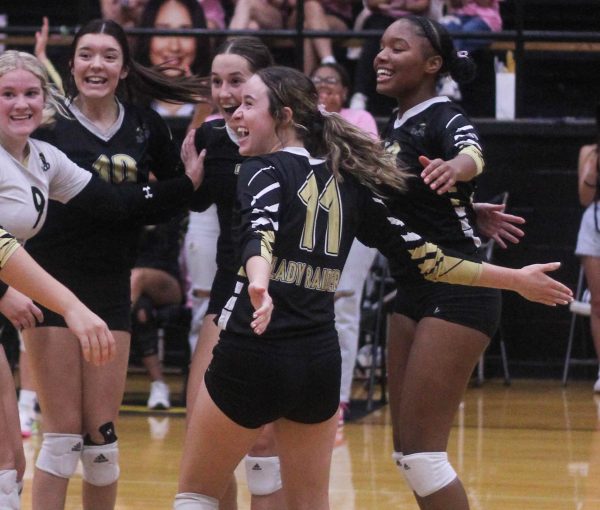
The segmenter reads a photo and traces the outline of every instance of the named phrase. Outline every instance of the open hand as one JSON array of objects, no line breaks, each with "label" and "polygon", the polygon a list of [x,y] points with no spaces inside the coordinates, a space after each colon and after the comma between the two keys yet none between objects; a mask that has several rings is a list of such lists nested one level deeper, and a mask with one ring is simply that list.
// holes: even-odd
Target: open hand
[{"label": "open hand", "polygon": [[206,153],[205,148],[198,154],[195,144],[195,129],[191,129],[186,136],[182,144],[180,156],[185,166],[185,172],[192,182],[194,186],[194,189],[198,189],[202,182],[204,177],[204,161]]},{"label": "open hand", "polygon": [[479,232],[486,237],[492,239],[501,247],[506,249],[507,245],[505,241],[515,244],[519,243],[521,238],[525,235],[524,231],[515,225],[521,225],[525,223],[525,218],[505,213],[505,204],[478,203],[474,203],[473,207],[476,214],[476,223]]},{"label": "open hand", "polygon": [[439,158],[431,160],[425,156],[419,156],[419,161],[424,168],[421,174],[421,176],[426,184],[439,195],[443,194],[450,190],[455,184],[457,181],[458,168],[452,165],[452,161],[445,161]]},{"label": "open hand", "polygon": [[515,290],[525,298],[531,301],[538,302],[549,306],[564,305],[570,303],[573,299],[573,293],[568,287],[550,277],[546,273],[557,270],[560,266],[559,262],[542,264],[535,264],[523,267],[517,271],[518,275]]},{"label": "open hand", "polygon": [[253,283],[250,283],[248,287],[248,291],[252,305],[255,309],[253,316],[253,320],[250,324],[255,334],[260,335],[264,332],[270,322],[273,309],[273,302],[266,288]]}]

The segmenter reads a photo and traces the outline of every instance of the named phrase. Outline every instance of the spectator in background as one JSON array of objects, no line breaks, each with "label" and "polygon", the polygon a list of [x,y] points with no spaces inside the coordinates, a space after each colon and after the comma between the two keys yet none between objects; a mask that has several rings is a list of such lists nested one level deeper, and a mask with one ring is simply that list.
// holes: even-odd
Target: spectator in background
[{"label": "spectator in background", "polygon": [[447,0],[447,13],[440,21],[454,37],[456,50],[459,51],[471,51],[489,45],[490,40],[462,39],[456,34],[474,32],[496,32],[502,30],[502,19],[500,13],[499,0]]},{"label": "spectator in background", "polygon": [[[350,411],[350,403],[351,387],[359,340],[360,310],[364,283],[377,252],[374,248],[367,247],[355,238],[350,251],[337,290],[334,303],[336,328],[340,345],[342,363],[341,370],[340,405],[338,426],[342,426]],[[339,113],[343,118],[377,138],[378,134],[376,122],[372,115],[364,110],[354,110],[345,108],[350,88],[350,80],[345,68],[337,64],[322,64],[313,71],[311,78],[319,95],[319,103],[324,106],[326,111]]]},{"label": "spectator in background", "polygon": [[289,9],[287,0],[234,0],[234,9],[232,17],[229,24],[229,28],[233,30],[242,30],[249,29],[253,30],[266,29],[283,29]]},{"label": "spectator in background", "polygon": [[103,19],[107,19],[115,21],[124,27],[138,26],[143,12],[148,0],[100,0],[101,15]]},{"label": "spectator in background", "polygon": [[[600,361],[600,236],[598,204],[600,199],[598,192],[599,177],[598,170],[598,144],[581,146],[578,163],[578,190],[580,203],[586,208],[582,218],[576,246],[576,255],[580,256],[591,298],[591,307],[590,326],[596,353]],[[600,392],[600,371],[593,387],[594,392]]]},{"label": "spectator in background", "polygon": [[[371,12],[365,20],[362,28],[366,30],[384,30],[397,19],[411,15],[427,15],[431,7],[431,0],[364,0],[365,7]],[[354,81],[355,88],[350,104],[351,109],[366,109],[368,100],[375,95],[375,72],[373,68],[373,61],[379,50],[380,42],[378,38],[370,38],[365,40],[356,67]]]},{"label": "spectator in background", "polygon": [[147,405],[151,409],[170,409],[170,391],[163,374],[161,361],[159,357],[157,312],[159,308],[171,305],[182,305],[184,297],[179,266],[180,241],[182,236],[182,224],[184,217],[183,213],[166,222],[146,227],[141,234],[138,257],[131,273],[132,331],[132,349],[136,350],[151,380],[150,392]]},{"label": "spectator in background", "polygon": [[[440,19],[440,23],[454,36],[456,51],[466,51],[470,52],[487,46],[492,42],[488,39],[460,39],[460,33],[479,32],[494,32],[502,30],[502,22],[499,5],[500,0],[447,0],[447,14]],[[448,96],[452,99],[459,101],[461,97],[459,85],[449,76],[441,80],[439,94]]]},{"label": "spectator in background", "polygon": [[[270,29],[295,28],[297,0],[236,0],[234,13],[229,26],[231,30],[250,29]],[[352,2],[348,0],[304,0],[304,30],[328,30],[343,31],[348,30],[352,22]],[[304,73],[309,74],[319,62],[324,63],[332,63],[336,61],[333,51],[332,41],[328,38],[306,38],[304,48]]]},{"label": "spectator in background", "polygon": [[[137,42],[135,56],[137,61],[146,66],[162,66],[166,75],[191,74],[196,74],[204,76],[208,70],[210,62],[210,52],[208,39],[180,36],[141,36]],[[147,4],[141,18],[140,27],[147,27],[161,29],[177,29],[206,28],[206,19],[201,6],[197,0],[150,0]],[[184,105],[162,101],[155,101],[152,105],[155,110],[163,116],[191,116],[193,112],[193,104]]]},{"label": "spectator in background", "polygon": [[[347,31],[352,25],[352,2],[348,0],[304,0],[304,30],[311,30]],[[304,73],[309,74],[318,63],[335,63],[336,61],[333,50],[333,44],[331,38],[306,38],[304,44]],[[287,27],[293,29],[296,25],[296,14],[297,0],[289,0],[289,4],[292,10],[288,19]]]}]

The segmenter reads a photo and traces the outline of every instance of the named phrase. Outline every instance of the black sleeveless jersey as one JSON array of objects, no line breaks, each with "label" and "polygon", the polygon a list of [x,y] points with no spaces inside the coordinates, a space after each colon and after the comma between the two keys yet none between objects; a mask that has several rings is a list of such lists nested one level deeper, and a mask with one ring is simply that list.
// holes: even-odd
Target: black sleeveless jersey
[{"label": "black sleeveless jersey", "polygon": [[236,206],[236,191],[237,181],[240,165],[245,158],[240,156],[237,144],[233,141],[228,133],[223,119],[216,119],[202,124],[196,131],[195,142],[196,148],[199,152],[206,147],[207,151],[204,163],[205,173],[204,181],[195,194],[191,208],[197,211],[206,210],[211,204],[216,204],[220,230],[217,246],[216,262],[219,269],[236,273],[239,267],[232,230],[234,221],[234,210]]},{"label": "black sleeveless jersey", "polygon": [[[62,150],[75,163],[106,181],[117,186],[125,182],[147,183],[150,171],[160,180],[182,174],[182,167],[177,148],[173,142],[169,129],[156,112],[125,104],[122,124],[107,140],[77,120],[60,117],[51,128],[38,131],[35,135]],[[66,206],[55,201],[50,201],[45,225],[37,235],[28,242],[28,250],[40,264],[52,273],[53,268],[68,269],[78,269],[85,272],[102,273],[110,272],[115,273],[127,271],[133,266],[140,230],[139,224],[112,224],[91,217],[80,210]]]},{"label": "black sleeveless jersey", "polygon": [[474,181],[460,182],[443,195],[439,195],[425,184],[420,174],[423,169],[417,158],[422,154],[430,159],[440,158],[448,161],[461,153],[468,154],[483,167],[483,157],[477,129],[465,115],[461,108],[444,97],[438,97],[424,102],[410,109],[399,119],[395,116],[391,119],[383,135],[385,149],[397,155],[399,165],[407,168],[413,177],[408,180],[408,190],[386,202],[394,216],[401,219],[429,240],[445,248],[450,248],[466,254],[475,254],[481,243],[474,230],[475,217],[472,207],[472,197],[475,187]]},{"label": "black sleeveless jersey", "polygon": [[[336,180],[324,161],[311,159],[305,149],[291,148],[273,154],[248,159],[242,164],[238,182],[241,220],[240,232],[242,265],[252,256],[261,256],[271,263],[272,269],[269,290],[275,304],[271,322],[263,336],[275,338],[308,335],[335,334],[333,299],[350,248],[355,237],[368,246],[376,247],[386,256],[407,267],[410,272],[430,280],[469,284],[478,277],[482,265],[442,253],[438,248],[407,229],[403,222],[392,217],[383,202],[352,176],[344,174],[343,182]],[[247,280],[242,269],[234,294],[220,314],[218,324],[228,331],[244,335],[253,335],[249,326],[253,310],[247,292]]]}]

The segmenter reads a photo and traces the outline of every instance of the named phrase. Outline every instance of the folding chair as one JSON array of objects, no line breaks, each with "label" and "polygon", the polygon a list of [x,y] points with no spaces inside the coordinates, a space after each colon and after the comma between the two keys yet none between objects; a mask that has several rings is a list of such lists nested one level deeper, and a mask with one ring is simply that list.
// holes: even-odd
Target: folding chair
[{"label": "folding chair", "polygon": [[[500,350],[500,355],[502,363],[504,379],[504,384],[508,386],[511,384],[511,379],[509,371],[507,352],[503,334],[502,326],[500,324],[497,334],[499,340]],[[483,384],[485,377],[485,351],[481,356],[477,366],[476,384],[479,386]],[[485,254],[487,262],[492,262],[494,250],[496,245],[494,239],[489,239],[485,244]],[[508,201],[509,195],[508,191],[505,191],[490,201],[493,203],[500,203],[506,205]]]},{"label": "folding chair", "polygon": [[582,265],[580,268],[574,302],[573,300],[569,306],[572,315],[567,344],[567,348],[564,361],[564,365],[562,381],[563,386],[567,385],[568,373],[571,365],[594,365],[598,363],[597,358],[572,358],[572,351],[575,333],[576,325],[578,318],[586,317],[590,317],[591,313],[590,295],[585,285],[585,274]]}]

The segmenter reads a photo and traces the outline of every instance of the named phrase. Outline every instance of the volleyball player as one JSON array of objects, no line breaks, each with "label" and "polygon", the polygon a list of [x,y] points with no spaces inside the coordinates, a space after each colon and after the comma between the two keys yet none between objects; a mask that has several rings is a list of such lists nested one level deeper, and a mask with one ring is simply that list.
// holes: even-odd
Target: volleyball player
[{"label": "volleyball player", "polygon": [[[394,439],[394,460],[415,495],[419,508],[428,510],[469,509],[468,500],[463,487],[448,459],[446,449],[452,423],[472,371],[496,330],[500,314],[500,292],[495,290],[432,284],[415,277],[392,262],[392,273],[398,274],[398,292],[394,312],[390,320],[388,347],[390,402]],[[396,99],[399,106],[383,135],[388,153],[397,155],[399,167],[406,168],[410,175],[407,192],[395,194],[388,202],[392,213],[444,249],[453,249],[467,257],[482,260],[481,242],[476,233],[472,203],[475,179],[484,168],[484,158],[477,129],[461,108],[444,96],[437,97],[436,84],[439,78],[448,74],[459,83],[474,77],[474,63],[465,52],[456,52],[449,34],[441,25],[427,18],[415,16],[399,19],[386,29],[381,40],[381,49],[374,61],[378,92]]]},{"label": "volleyball player", "polygon": [[[211,66],[211,85],[213,101],[218,108],[222,118],[205,122],[196,132],[195,146],[198,151],[207,150],[204,162],[205,178],[201,187],[194,197],[193,209],[202,210],[213,204],[217,206],[220,233],[217,245],[217,270],[210,292],[210,299],[193,357],[188,386],[188,417],[192,412],[192,408],[219,334],[215,319],[225,305],[234,288],[238,269],[233,229],[237,179],[240,165],[245,158],[239,154],[236,134],[230,126],[232,114],[241,103],[241,92],[244,84],[256,71],[274,64],[268,48],[258,38],[240,37],[227,40],[217,50]],[[285,508],[281,488],[281,478],[279,472],[279,460],[276,455],[272,437],[268,430],[259,439],[245,459],[246,474],[251,498],[251,509],[256,510],[281,510]],[[230,487],[220,503],[222,509],[236,508],[235,497],[235,481],[233,478]],[[188,260],[188,265],[195,262]]]},{"label": "volleyball player", "polygon": [[[114,341],[105,323],[89,310],[65,287],[41,269],[25,251],[19,248],[19,244],[11,234],[0,228],[0,279],[14,289],[44,304],[64,316],[70,328],[80,341],[84,359],[89,362],[100,364],[107,362],[114,356]],[[20,506],[20,493],[25,466],[25,460],[17,416],[17,407],[13,377],[3,349],[0,343],[0,426],[3,432],[0,436],[0,508],[7,510],[18,510]]]},{"label": "volleyball player", "polygon": [[[258,156],[242,162],[238,182],[241,218],[240,247],[242,269],[233,294],[219,316],[219,324],[224,327],[197,397],[187,428],[176,509],[193,510],[215,510],[232,473],[265,424],[274,422],[280,459],[284,493],[289,509],[328,510],[328,486],[331,455],[337,425],[340,379],[340,351],[334,324],[333,298],[341,271],[354,237],[407,265],[413,273],[432,280],[471,285],[494,285],[511,288],[532,299],[549,304],[565,304],[573,298],[569,289],[545,275],[559,264],[537,265],[515,270],[460,259],[441,252],[390,215],[383,203],[371,190],[403,188],[405,180],[391,157],[370,137],[334,114],[322,114],[318,108],[318,94],[309,78],[290,68],[272,67],[258,71],[244,86],[242,103],[232,117],[242,156]],[[183,153],[194,149],[190,144],[184,144]]]}]

